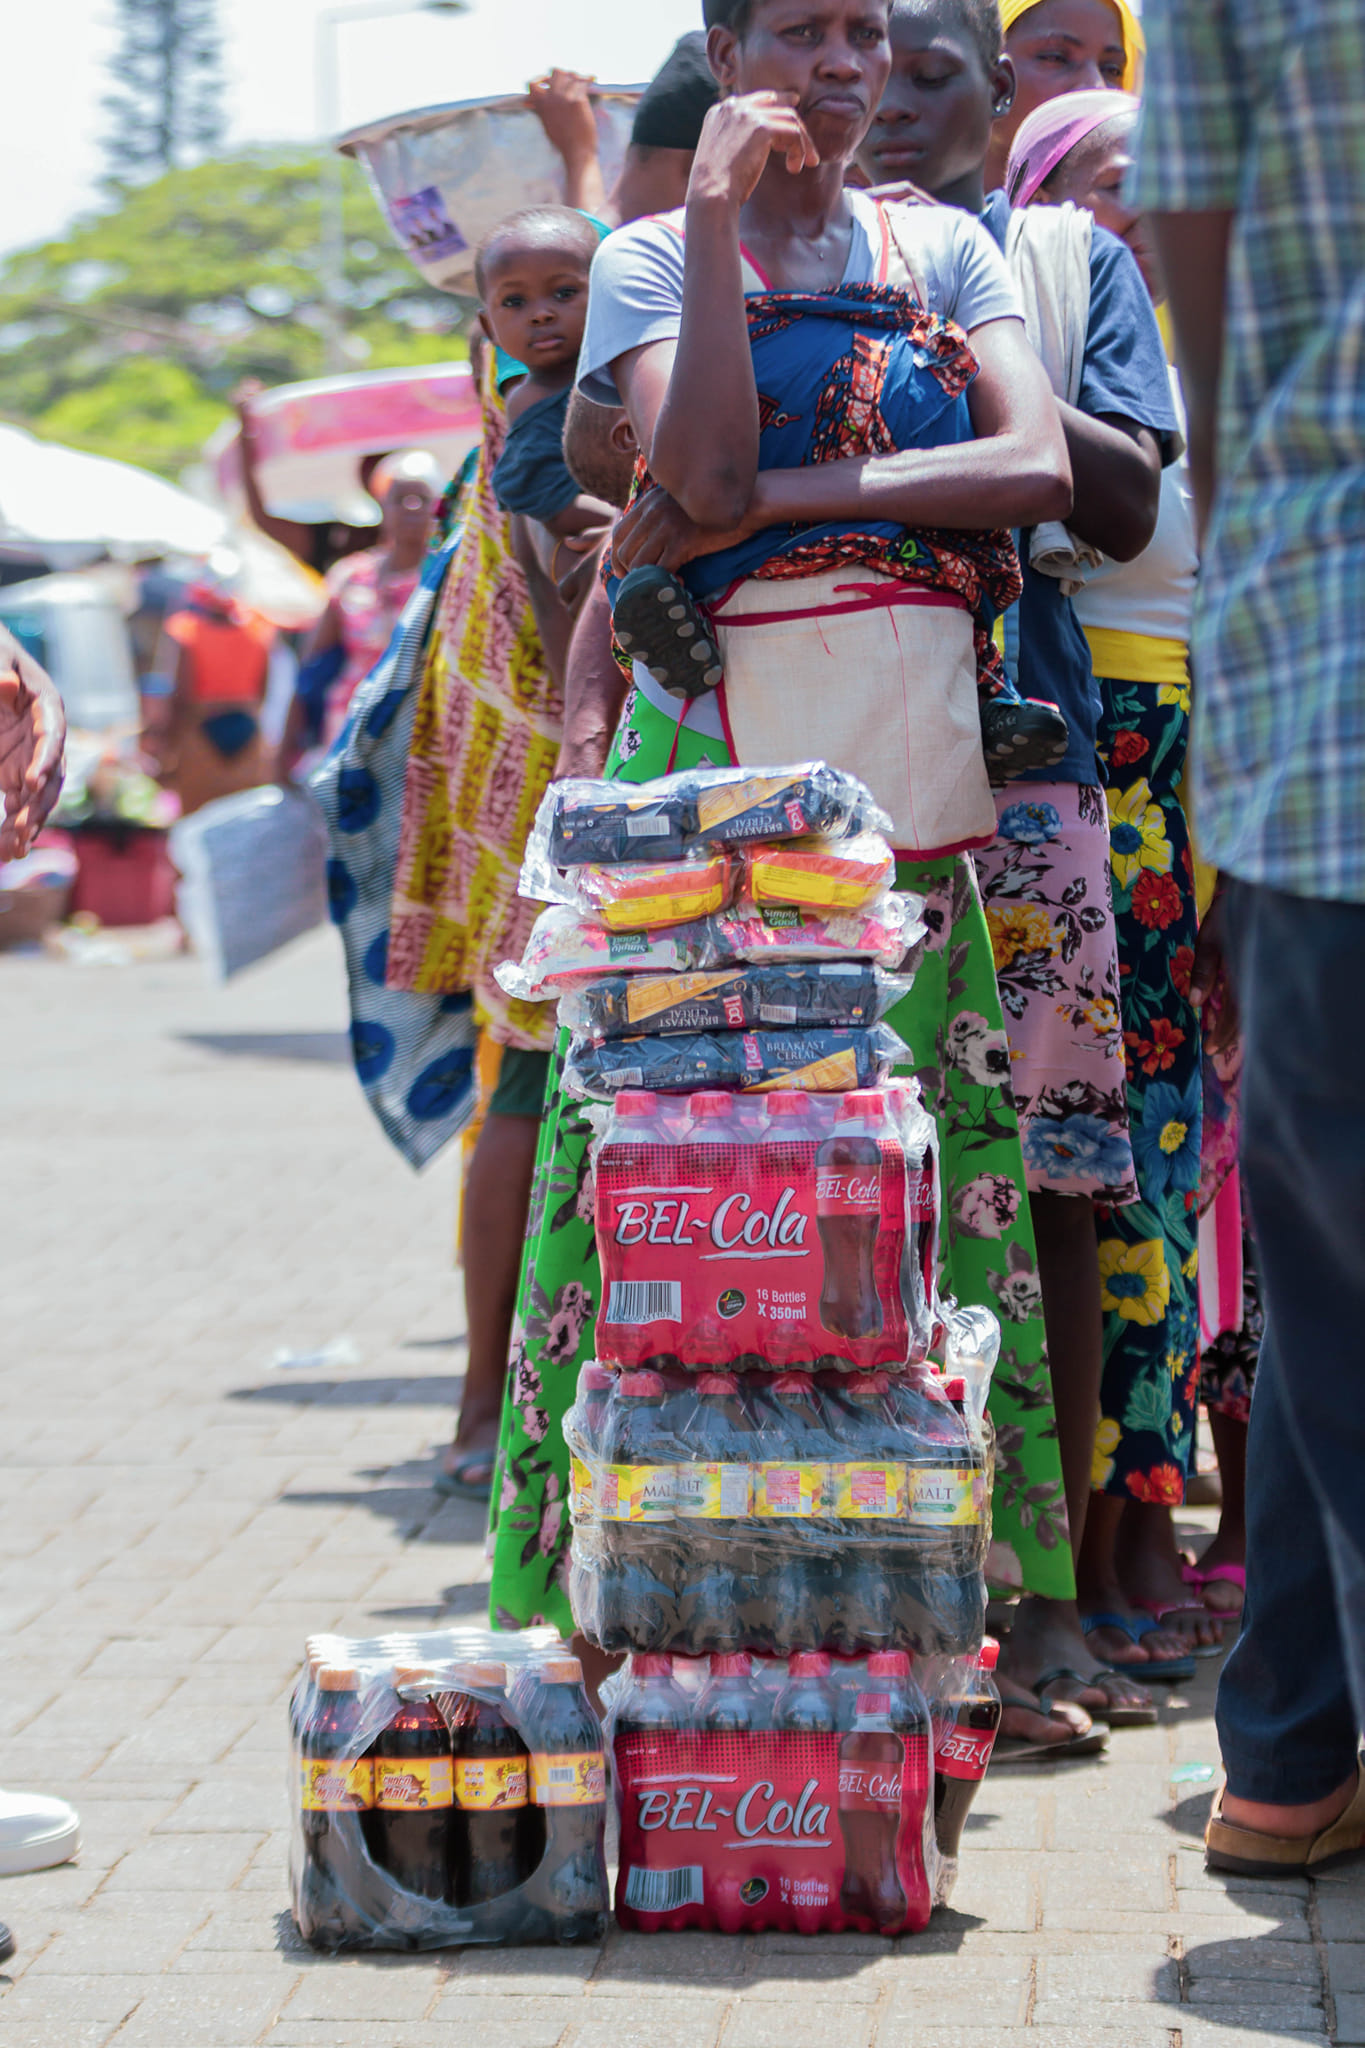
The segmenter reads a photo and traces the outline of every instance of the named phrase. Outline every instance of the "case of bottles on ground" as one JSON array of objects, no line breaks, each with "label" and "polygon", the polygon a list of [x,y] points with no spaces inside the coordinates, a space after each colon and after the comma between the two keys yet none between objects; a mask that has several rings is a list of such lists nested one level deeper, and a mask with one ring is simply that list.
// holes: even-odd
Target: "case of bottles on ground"
[{"label": "case of bottles on ground", "polygon": [[904,1375],[791,1372],[778,1375],[634,1371],[618,1374],[589,1363],[564,1427],[571,1454],[571,1600],[578,1627],[604,1650],[750,1651],[912,1649],[924,1654],[975,1651],[984,1625],[992,1463],[990,1425],[969,1403],[965,1378],[943,1382],[925,1368]]},{"label": "case of bottles on ground", "polygon": [[596,1234],[604,1285],[596,1335],[599,1357],[627,1367],[681,1363],[698,1370],[827,1366],[852,1371],[922,1362],[936,1337],[937,1165],[934,1126],[913,1083],[838,1095],[783,1091],[751,1099],[708,1091],[681,1098],[630,1091],[599,1115],[601,1134],[594,1148]]},{"label": "case of bottles on ground", "polygon": [[1000,1718],[993,1642],[978,1655],[918,1664],[907,1653],[883,1652],[855,1660],[802,1651],[783,1661],[730,1653],[697,1660],[637,1654],[606,1690],[621,1834],[616,1916],[624,1927],[648,1931],[700,1927],[732,1932],[775,1930],[809,1933],[852,1930],[890,1935],[921,1930],[952,1890],[963,1823],[990,1758]]},{"label": "case of bottles on ground", "polygon": [[552,1630],[512,1635],[466,1630],[402,1639],[313,1638],[291,1702],[293,1830],[291,1880],[295,1919],[304,1938],[318,1949],[429,1949],[459,1945],[593,1942],[604,1935],[609,1907],[604,1845],[606,1774],[601,1727],[583,1689],[581,1667]]}]

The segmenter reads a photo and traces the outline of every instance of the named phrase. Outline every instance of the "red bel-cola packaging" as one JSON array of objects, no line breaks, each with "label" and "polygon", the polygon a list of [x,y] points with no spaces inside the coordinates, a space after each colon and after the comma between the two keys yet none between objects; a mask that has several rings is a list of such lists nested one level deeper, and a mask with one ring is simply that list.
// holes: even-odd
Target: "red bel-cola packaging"
[{"label": "red bel-cola packaging", "polygon": [[632,1658],[616,1687],[612,1742],[621,1833],[615,1913],[621,1926],[638,1932],[703,1928],[729,1933],[860,1931],[892,1936],[924,1929],[933,1908],[938,1873],[932,1826],[933,1764],[928,1710],[904,1652],[840,1661],[818,1651],[780,1660],[731,1655],[692,1660],[643,1655]]},{"label": "red bel-cola packaging", "polygon": [[829,1095],[783,1090],[744,1099],[717,1092],[675,1099],[629,1090],[618,1096],[595,1151],[595,1216],[604,1287],[596,1342],[600,1358],[629,1368],[683,1365],[693,1370],[872,1369],[921,1362],[935,1334],[936,1181],[932,1128],[913,1088],[902,1086]]}]

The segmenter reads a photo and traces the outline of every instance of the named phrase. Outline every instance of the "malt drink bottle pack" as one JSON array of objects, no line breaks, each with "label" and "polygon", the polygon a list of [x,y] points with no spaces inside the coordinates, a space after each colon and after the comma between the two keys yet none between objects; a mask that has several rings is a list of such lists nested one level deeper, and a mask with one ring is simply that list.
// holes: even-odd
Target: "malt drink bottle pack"
[{"label": "malt drink bottle pack", "polygon": [[317,1949],[435,1949],[449,1946],[584,1942],[601,1939],[609,1906],[603,1844],[607,1773],[601,1729],[584,1690],[581,1668],[554,1632],[536,1629],[516,1636],[461,1629],[405,1638],[312,1640],[289,1710],[295,1800],[290,1882],[295,1916],[302,1936]]},{"label": "malt drink bottle pack", "polygon": [[[927,1925],[940,1875],[933,1829],[934,1783],[929,1711],[906,1653],[850,1660],[837,1687],[827,1652],[801,1650],[785,1661],[736,1653],[697,1659],[634,1657],[606,1689],[621,1843],[615,1910],[621,1926],[642,1932],[708,1927],[726,1932],[915,1932]],[[840,1691],[850,1693],[851,1711],[841,1713]]]},{"label": "malt drink bottle pack", "polygon": [[564,1422],[573,1473],[570,1596],[577,1624],[603,1650],[779,1655],[803,1649],[852,1656],[883,1649],[949,1657],[976,1651],[984,1622],[991,1469],[990,1430],[975,1420],[960,1385],[921,1371],[899,1374],[690,1372],[678,1367],[615,1374],[594,1363],[582,1369],[579,1396]]}]

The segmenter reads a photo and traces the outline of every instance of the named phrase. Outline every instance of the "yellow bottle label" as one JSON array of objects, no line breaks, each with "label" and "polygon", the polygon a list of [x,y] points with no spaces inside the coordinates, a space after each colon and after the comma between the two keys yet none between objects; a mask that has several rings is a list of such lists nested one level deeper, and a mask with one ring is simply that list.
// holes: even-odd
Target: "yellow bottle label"
[{"label": "yellow bottle label", "polygon": [[411,1759],[385,1758],[381,1756],[374,1761],[374,1805],[382,1811],[413,1812],[450,1807],[453,1803],[453,1764],[451,1758]]},{"label": "yellow bottle label", "polygon": [[524,1807],[528,1802],[528,1759],[524,1756],[509,1758],[456,1759],[454,1765],[454,1801],[460,1809],[478,1811],[509,1810]]},{"label": "yellow bottle label", "polygon": [[911,1522],[925,1526],[942,1527],[979,1525],[984,1517],[986,1480],[984,1471],[977,1468],[930,1467],[909,1469],[908,1517]]},{"label": "yellow bottle label", "polygon": [[622,1522],[656,1522],[672,1520],[676,1506],[676,1467],[655,1465],[623,1466],[612,1465],[603,1470],[598,1507],[601,1520]]},{"label": "yellow bottle label", "polygon": [[531,1799],[533,1804],[543,1807],[570,1807],[605,1804],[606,1795],[606,1769],[604,1753],[596,1751],[570,1754],[531,1754]]},{"label": "yellow bottle label", "polygon": [[769,1463],[753,1468],[754,1479],[752,1512],[755,1517],[789,1519],[813,1517],[821,1513],[829,1488],[829,1468],[823,1465]]},{"label": "yellow bottle label", "polygon": [[683,1519],[723,1519],[747,1517],[751,1506],[751,1474],[748,1465],[712,1462],[686,1465],[676,1468],[676,1514]]},{"label": "yellow bottle label", "polygon": [[374,1766],[370,1758],[356,1760],[336,1759],[303,1759],[300,1765],[300,1806],[303,1811],[364,1811],[372,1807],[374,1796]]},{"label": "yellow bottle label", "polygon": [[570,1455],[570,1510],[572,1523],[579,1525],[589,1522],[593,1518],[594,1506],[594,1487],[592,1469],[574,1453]]},{"label": "yellow bottle label", "polygon": [[851,1519],[898,1517],[905,1515],[907,1502],[906,1467],[895,1463],[851,1463],[834,1468],[835,1496],[835,1512],[840,1518]]}]

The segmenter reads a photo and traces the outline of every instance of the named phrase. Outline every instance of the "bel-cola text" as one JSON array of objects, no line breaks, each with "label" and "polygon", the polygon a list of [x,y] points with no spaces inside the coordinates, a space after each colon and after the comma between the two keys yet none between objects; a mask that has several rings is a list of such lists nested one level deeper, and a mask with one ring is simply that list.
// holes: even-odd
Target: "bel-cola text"
[{"label": "bel-cola text", "polygon": [[816,1798],[820,1780],[812,1776],[795,1801],[778,1797],[773,1782],[760,1779],[746,1789],[733,1806],[721,1803],[718,1793],[711,1786],[682,1784],[671,1787],[636,1787],[638,1825],[642,1831],[718,1833],[721,1821],[732,1821],[734,1833],[743,1841],[763,1840],[774,1843],[827,1843],[831,1808]]},{"label": "bel-cola text", "polygon": [[716,1208],[708,1224],[703,1216],[694,1216],[689,1201],[679,1196],[621,1200],[616,1203],[615,1243],[625,1249],[645,1243],[690,1248],[698,1243],[698,1232],[704,1232],[719,1251],[765,1247],[772,1250],[805,1249],[808,1217],[796,1206],[796,1190],[787,1185],[770,1211],[756,1207],[747,1192],[730,1193]]}]

